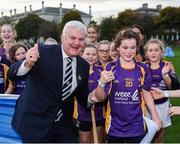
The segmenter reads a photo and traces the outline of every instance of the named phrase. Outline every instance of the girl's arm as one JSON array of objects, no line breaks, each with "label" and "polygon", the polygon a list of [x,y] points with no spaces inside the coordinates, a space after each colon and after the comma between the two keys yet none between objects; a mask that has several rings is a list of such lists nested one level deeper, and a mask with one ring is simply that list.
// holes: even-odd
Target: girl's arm
[{"label": "girl's arm", "polygon": [[143,96],[146,104],[151,113],[152,120],[157,124],[159,129],[162,127],[162,122],[159,117],[155,107],[153,99],[150,93],[151,92],[146,91],[148,90],[142,89]]},{"label": "girl's arm", "polygon": [[180,106],[173,106],[169,108],[168,112],[170,116],[175,115],[180,115]]},{"label": "girl's arm", "polygon": [[176,97],[174,98],[180,97],[180,89],[178,90],[172,90],[164,91],[158,88],[156,88],[152,87],[151,89],[151,93],[154,98],[155,99],[159,99],[165,97]]},{"label": "girl's arm", "polygon": [[105,100],[107,94],[106,94],[104,89],[106,84],[106,83],[111,82],[114,78],[114,74],[113,72],[104,70],[104,71],[101,72],[101,76],[99,80],[98,81],[98,85],[96,89],[92,92],[89,98],[90,101],[93,102],[99,102],[104,101],[104,98]]},{"label": "girl's arm", "polygon": [[162,69],[162,75],[165,83],[169,90],[170,88],[171,90],[171,79],[169,75],[169,72],[171,68],[171,63],[168,62],[167,61]]}]

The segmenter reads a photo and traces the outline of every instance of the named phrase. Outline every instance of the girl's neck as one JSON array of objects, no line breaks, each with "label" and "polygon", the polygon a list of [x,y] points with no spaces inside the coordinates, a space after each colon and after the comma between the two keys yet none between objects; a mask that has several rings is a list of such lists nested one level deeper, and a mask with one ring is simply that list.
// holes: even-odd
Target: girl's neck
[{"label": "girl's neck", "polygon": [[158,69],[159,67],[160,60],[159,60],[155,62],[150,61],[151,67],[153,69]]},{"label": "girl's neck", "polygon": [[13,42],[4,42],[3,47],[4,49],[9,50],[9,49],[13,44]]},{"label": "girl's neck", "polygon": [[107,61],[101,60],[99,60],[102,66],[104,67],[108,62],[108,59]]},{"label": "girl's neck", "polygon": [[130,61],[124,61],[120,56],[120,63],[122,67],[129,69],[133,69],[135,67],[135,63],[133,59]]},{"label": "girl's neck", "polygon": [[91,43],[95,45],[98,45],[98,41],[96,40],[91,42]]}]

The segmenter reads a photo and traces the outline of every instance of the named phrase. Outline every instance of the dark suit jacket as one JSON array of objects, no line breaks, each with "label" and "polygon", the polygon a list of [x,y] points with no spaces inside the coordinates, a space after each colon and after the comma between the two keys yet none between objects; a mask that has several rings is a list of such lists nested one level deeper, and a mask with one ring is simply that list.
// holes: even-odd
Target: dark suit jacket
[{"label": "dark suit jacket", "polygon": [[[65,116],[63,117],[70,121],[71,121],[72,117],[73,109],[73,102],[74,96],[77,96],[77,99],[82,105],[87,106],[87,97],[89,93],[88,84],[89,64],[83,59],[79,56],[77,56],[77,68],[76,72],[77,80],[77,87],[70,97],[66,100],[62,102],[61,98],[61,94],[63,79],[63,67],[62,52],[60,46],[49,46],[41,45],[39,47],[40,57],[34,66],[28,74],[27,82],[26,87],[22,94],[17,101],[15,111],[12,122],[13,126],[22,137],[23,141],[35,142],[39,141],[45,135],[52,125],[60,108],[61,110],[62,108]],[[14,80],[18,77],[16,75],[21,62],[17,62],[12,65],[11,66],[8,74],[9,78]]]}]

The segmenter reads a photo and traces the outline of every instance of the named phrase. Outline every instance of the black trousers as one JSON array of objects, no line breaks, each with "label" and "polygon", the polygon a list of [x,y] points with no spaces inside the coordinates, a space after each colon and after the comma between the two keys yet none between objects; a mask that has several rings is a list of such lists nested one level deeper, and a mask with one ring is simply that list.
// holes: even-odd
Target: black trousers
[{"label": "black trousers", "polygon": [[43,138],[38,142],[45,143],[78,143],[78,133],[77,129],[74,124],[72,120],[68,120],[64,118],[61,122],[61,120],[58,122],[54,122],[53,126],[50,129],[44,138]]}]

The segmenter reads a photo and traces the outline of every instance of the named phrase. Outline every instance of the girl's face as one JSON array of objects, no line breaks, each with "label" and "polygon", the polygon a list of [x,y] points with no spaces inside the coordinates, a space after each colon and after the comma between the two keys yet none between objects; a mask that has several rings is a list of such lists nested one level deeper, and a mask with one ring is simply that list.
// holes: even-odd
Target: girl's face
[{"label": "girl's face", "polygon": [[109,45],[107,44],[100,44],[98,50],[98,56],[100,60],[104,61],[108,61],[108,60],[110,56],[109,52],[110,50]]},{"label": "girl's face", "polygon": [[92,65],[97,62],[97,52],[96,48],[92,47],[87,47],[84,49],[84,53],[83,51],[82,57],[91,65]]},{"label": "girl's face", "polygon": [[17,49],[15,53],[14,59],[17,61],[20,61],[24,59],[26,55],[26,50],[22,47],[21,47]]},{"label": "girl's face", "polygon": [[87,31],[87,37],[90,42],[96,42],[98,38],[98,34],[96,30],[92,27],[89,27]]},{"label": "girl's face", "polygon": [[159,44],[154,43],[150,43],[148,46],[146,54],[147,58],[151,61],[149,62],[156,62],[160,61],[161,57],[162,59],[163,53],[163,52],[160,47]]},{"label": "girl's face", "polygon": [[1,31],[1,38],[3,42],[11,42],[14,38],[14,34],[12,28],[8,25],[3,25]]},{"label": "girl's face", "polygon": [[114,47],[115,44],[113,42],[110,46],[110,53],[109,53],[113,60],[115,60],[119,58],[119,53]]},{"label": "girl's face", "polygon": [[136,52],[137,44],[135,39],[125,39],[121,41],[121,45],[119,47],[119,51],[121,59],[126,62],[131,62],[136,54]]}]

